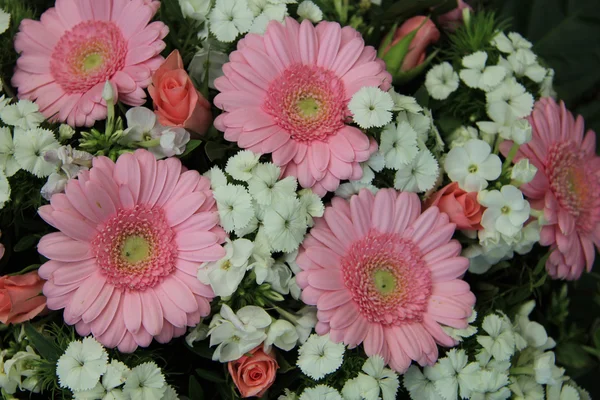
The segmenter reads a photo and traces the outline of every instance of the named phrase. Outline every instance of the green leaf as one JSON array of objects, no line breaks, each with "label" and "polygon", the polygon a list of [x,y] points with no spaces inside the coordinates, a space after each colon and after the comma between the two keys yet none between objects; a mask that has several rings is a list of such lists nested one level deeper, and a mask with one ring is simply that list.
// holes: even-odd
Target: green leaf
[{"label": "green leaf", "polygon": [[7,275],[12,276],[22,275],[38,269],[39,269],[40,265],[41,264],[32,264],[18,272],[10,274]]},{"label": "green leaf", "polygon": [[204,400],[204,392],[199,382],[196,377],[192,375],[189,379],[188,390],[188,395],[190,400]]},{"label": "green leaf", "polygon": [[286,359],[281,352],[277,352],[276,355],[276,359],[279,366],[279,368],[277,371],[278,374],[284,374],[295,369],[296,369],[295,365],[290,364]]},{"label": "green leaf", "polygon": [[25,333],[32,345],[39,354],[45,359],[53,363],[57,361],[63,353],[63,351],[57,344],[52,341],[46,336],[36,330],[30,323],[26,323],[24,326]]},{"label": "green leaf", "polygon": [[200,369],[196,369],[195,371],[197,375],[201,378],[211,382],[225,383],[226,379],[220,374],[216,372],[209,370]]},{"label": "green leaf", "polygon": [[14,249],[13,247],[14,252],[21,252],[27,250],[31,248],[39,241],[40,237],[38,234],[31,234],[33,235],[28,235],[23,237],[15,244]]},{"label": "green leaf", "polygon": [[535,267],[533,271],[534,276],[536,276],[541,273],[544,269],[546,263],[552,252],[553,251],[548,251],[538,262]]},{"label": "green leaf", "polygon": [[395,32],[397,28],[397,23],[391,27],[391,28],[384,38],[378,50],[378,58],[382,58],[384,50],[390,45],[394,36]]},{"label": "green leaf", "polygon": [[182,158],[187,156],[202,144],[202,140],[191,140],[187,143],[185,152],[180,156],[178,157]]},{"label": "green leaf", "polygon": [[205,148],[206,154],[211,162],[220,159],[224,157],[229,146],[225,144],[217,142],[207,142]]},{"label": "green leaf", "polygon": [[453,0],[401,0],[397,1],[384,11],[382,21],[384,23],[392,21],[397,21],[398,19],[405,18],[424,13],[428,13],[431,8],[446,4],[448,2],[453,2]]},{"label": "green leaf", "polygon": [[194,346],[190,346],[186,344],[186,348],[188,349],[195,354],[203,358],[207,359],[212,360],[212,356],[214,351],[209,348],[209,346],[208,341],[204,340],[205,341],[201,341],[194,343]]},{"label": "green leaf", "polygon": [[586,368],[594,364],[593,360],[582,347],[580,343],[570,341],[559,344],[556,349],[556,354],[558,361],[557,363],[569,367],[579,369]]}]

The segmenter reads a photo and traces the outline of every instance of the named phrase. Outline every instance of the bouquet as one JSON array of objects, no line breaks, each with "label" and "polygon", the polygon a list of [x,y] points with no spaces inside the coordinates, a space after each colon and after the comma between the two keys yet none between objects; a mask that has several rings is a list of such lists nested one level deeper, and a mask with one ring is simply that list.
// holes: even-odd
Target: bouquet
[{"label": "bouquet", "polygon": [[2,398],[150,400],[263,398],[284,400],[393,399],[589,399],[600,356],[600,285],[592,269],[600,239],[600,165],[594,131],[557,96],[567,90],[552,83],[566,68],[512,27],[509,19],[488,3],[441,0],[1,0],[0,197],[1,251],[0,312],[0,385]]}]

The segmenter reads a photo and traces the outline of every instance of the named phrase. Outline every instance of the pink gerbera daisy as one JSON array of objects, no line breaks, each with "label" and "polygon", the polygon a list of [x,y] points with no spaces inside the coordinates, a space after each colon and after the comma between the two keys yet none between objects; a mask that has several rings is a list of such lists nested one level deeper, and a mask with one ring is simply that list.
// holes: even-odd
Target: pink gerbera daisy
[{"label": "pink gerbera daisy", "polygon": [[66,122],[72,126],[92,126],[95,121],[106,118],[107,112],[106,105],[102,97],[102,91],[106,81],[110,81],[119,100],[131,106],[139,106],[145,103],[146,96],[144,90],[150,83],[152,74],[163,62],[160,52],[166,47],[162,39],[168,34],[168,28],[161,22],[150,22],[160,6],[160,2],[143,0],[57,0],[55,6],[42,14],[40,21],[23,20],[15,40],[15,48],[20,54],[12,83],[18,90],[19,98],[35,100],[43,115],[55,121]]},{"label": "pink gerbera daisy", "polygon": [[441,325],[465,329],[476,300],[467,283],[460,279],[469,266],[468,260],[460,256],[461,244],[451,239],[455,230],[447,215],[434,206],[421,213],[421,204],[416,194],[385,189],[381,190],[375,195],[365,189],[348,201],[336,197],[304,241],[296,262],[302,270],[297,276],[297,281],[302,289],[302,301],[318,307],[316,332],[321,335],[329,333],[332,340],[354,347],[362,343],[367,356],[381,355],[392,368],[399,372],[405,372],[413,359],[422,365],[432,365],[439,358],[436,343],[451,347],[457,343],[443,331]]},{"label": "pink gerbera daisy", "polygon": [[392,77],[385,69],[385,62],[376,58],[376,50],[370,46],[365,47],[362,37],[355,29],[332,22],[322,22],[315,27],[306,19],[301,24],[288,17],[284,25],[275,21],[271,22],[264,36],[249,34],[238,43],[238,50],[230,54],[230,62],[223,66],[224,76],[215,80],[215,86],[221,92],[214,100],[215,105],[225,111],[215,121],[215,126],[225,133],[225,139],[236,142],[242,148],[261,154],[272,154],[273,162],[282,168],[283,176],[296,176],[303,187],[310,188],[322,195],[337,188],[341,180],[362,178],[362,170],[359,163],[368,160],[377,147],[361,130],[345,124],[350,114],[347,106],[350,99],[362,86],[373,86],[388,90]]},{"label": "pink gerbera daisy", "polygon": [[[529,120],[533,128],[533,137],[530,142],[520,147],[514,161],[526,158],[539,169],[533,181],[520,187],[534,209],[543,210],[546,222],[542,229],[540,243],[551,248],[552,252],[546,264],[547,271],[553,278],[573,280],[580,277],[584,269],[591,270],[594,262],[595,254],[594,244],[600,248],[600,158],[596,154],[596,137],[594,131],[589,131],[585,134],[583,117],[579,116],[575,118],[566,108],[564,102],[557,104],[553,98],[542,98],[537,103]],[[506,155],[512,145],[511,141],[502,144],[502,151]]]},{"label": "pink gerbera daisy", "polygon": [[132,154],[122,155],[115,163],[105,157],[95,158],[91,169],[68,182],[65,193],[52,195],[51,204],[40,208],[39,213],[44,220],[60,231],[43,236],[38,247],[39,252],[50,260],[40,267],[39,274],[46,281],[43,291],[47,298],[47,307],[54,310],[63,309],[66,324],[75,324],[81,336],[92,334],[106,347],[118,347],[121,352],[133,352],[138,346],[147,347],[153,338],[162,343],[184,334],[187,326],[193,326],[210,313],[210,301],[214,296],[211,288],[199,282],[196,276],[198,267],[202,262],[215,261],[226,255],[221,244],[225,239],[225,232],[217,226],[218,216],[208,179],[193,170],[183,172],[181,162],[175,158],[159,161],[147,150],[139,150]]}]

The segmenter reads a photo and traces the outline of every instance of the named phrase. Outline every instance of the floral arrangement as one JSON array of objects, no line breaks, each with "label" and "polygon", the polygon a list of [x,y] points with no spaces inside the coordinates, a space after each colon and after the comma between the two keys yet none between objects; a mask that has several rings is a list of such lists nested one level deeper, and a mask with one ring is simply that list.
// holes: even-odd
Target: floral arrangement
[{"label": "floral arrangement", "polygon": [[1,61],[0,136],[0,392],[3,399],[36,398],[143,400],[263,398],[285,400],[344,400],[409,398],[414,400],[499,399],[589,400],[588,385],[576,383],[600,360],[600,318],[589,313],[583,326],[569,320],[571,294],[593,290],[577,284],[590,277],[600,239],[600,165],[594,132],[559,99],[553,85],[555,71],[531,43],[489,8],[460,1],[235,0],[0,0]]}]

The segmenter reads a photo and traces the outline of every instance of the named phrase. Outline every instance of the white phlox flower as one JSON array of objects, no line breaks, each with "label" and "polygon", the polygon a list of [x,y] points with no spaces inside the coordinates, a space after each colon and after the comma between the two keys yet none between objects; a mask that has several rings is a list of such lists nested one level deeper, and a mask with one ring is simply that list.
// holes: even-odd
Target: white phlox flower
[{"label": "white phlox flower", "polygon": [[530,160],[526,158],[522,158],[512,167],[511,174],[511,179],[516,182],[520,185],[529,183],[534,179],[536,174],[538,170],[534,165],[530,163]]},{"label": "white phlox flower", "polygon": [[406,111],[410,113],[419,113],[423,111],[423,109],[417,102],[416,98],[409,96],[402,95],[396,92],[392,86],[388,92],[392,98],[394,105],[393,111]]},{"label": "white phlox flower", "polygon": [[495,154],[491,154],[491,148],[488,143],[477,139],[468,140],[462,147],[456,147],[450,150],[445,159],[444,164],[444,168],[452,181],[457,182],[462,189],[469,192],[478,192],[484,189],[488,186],[488,182],[496,179],[500,176],[502,169],[502,164],[499,157]]},{"label": "white phlox flower", "polygon": [[523,38],[519,33],[513,32],[509,33],[508,36],[503,32],[499,32],[492,40],[492,44],[500,51],[507,54],[511,54],[520,49],[524,49],[528,50],[533,47],[532,43]]},{"label": "white phlox flower", "polygon": [[270,325],[267,331],[267,337],[264,342],[264,351],[268,353],[273,345],[285,351],[291,351],[296,345],[299,338],[297,331],[293,324],[288,321],[283,319],[279,319]]},{"label": "white phlox flower", "polygon": [[123,388],[123,394],[132,400],[161,400],[167,388],[164,376],[160,368],[153,362],[146,362],[135,367],[129,372]]},{"label": "white phlox flower", "polygon": [[513,78],[509,78],[492,91],[488,92],[486,96],[487,104],[487,113],[492,120],[497,123],[503,125],[509,125],[518,119],[524,118],[530,115],[533,109],[534,99],[532,95],[526,91],[525,87],[519,83]]},{"label": "white phlox flower", "polygon": [[471,88],[481,89],[487,92],[499,85],[505,77],[507,72],[506,69],[501,66],[486,66],[488,55],[485,51],[479,51],[477,52],[463,57],[462,64],[465,69],[462,69],[459,74],[461,79]]},{"label": "white phlox flower", "polygon": [[481,224],[487,230],[496,230],[501,234],[508,238],[515,237],[523,227],[523,224],[529,219],[530,213],[530,206],[528,201],[524,199],[522,192],[514,186],[510,185],[504,185],[501,190],[483,191],[479,192],[478,197],[478,202],[485,207],[487,207],[482,216]]},{"label": "white phlox flower", "polygon": [[291,197],[281,199],[265,211],[263,222],[265,234],[270,241],[273,249],[288,253],[297,249],[302,241],[307,230],[307,212],[303,208],[300,201],[297,198]]},{"label": "white phlox flower", "polygon": [[451,63],[445,62],[444,63],[437,65],[430,69],[426,76],[425,85],[426,88],[431,97],[437,100],[443,100],[447,99],[449,95],[458,89],[459,83],[459,77],[452,67]]},{"label": "white phlox flower", "polygon": [[482,324],[482,329],[490,336],[479,335],[476,337],[479,344],[498,361],[506,361],[515,353],[515,337],[510,323],[506,317],[502,317],[495,314],[490,314],[485,317]]},{"label": "white phlox flower", "polygon": [[183,15],[185,18],[189,18],[201,22],[205,21],[207,16],[210,11],[211,5],[211,0],[179,0],[179,4]]}]

